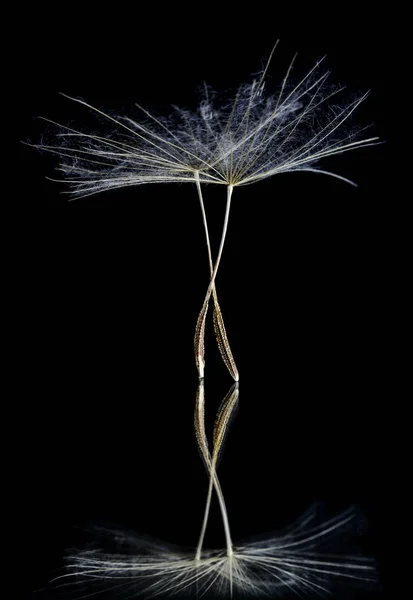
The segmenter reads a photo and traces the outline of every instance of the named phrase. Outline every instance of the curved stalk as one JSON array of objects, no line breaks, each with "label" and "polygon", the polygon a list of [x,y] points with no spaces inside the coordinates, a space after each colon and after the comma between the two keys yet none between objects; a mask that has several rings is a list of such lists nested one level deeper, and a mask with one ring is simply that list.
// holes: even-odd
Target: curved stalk
[{"label": "curved stalk", "polygon": [[[216,262],[212,271],[210,281],[201,311],[198,317],[195,331],[194,346],[196,363],[200,380],[204,377],[204,370],[205,366],[204,355],[205,351],[204,346],[206,316],[210,297],[214,289],[214,302],[216,298],[215,280],[222,255],[227,230],[233,186],[229,185],[227,188],[227,202],[223,228],[220,245]],[[238,372],[235,365],[223,325],[222,315],[213,322],[216,326],[215,330],[222,355],[225,363],[236,381],[238,380]],[[205,210],[203,209],[202,194],[200,196],[201,208],[203,215],[205,230],[207,234],[207,228]],[[209,235],[207,235],[207,240],[208,252],[210,260],[210,264],[212,267],[212,260],[209,239]],[[216,313],[220,315],[220,310],[216,300],[216,307],[218,306]],[[224,334],[221,341],[219,337],[221,330]],[[199,179],[197,182],[198,192],[200,194]],[[225,357],[229,350],[229,356]]]},{"label": "curved stalk", "polygon": [[238,383],[235,383],[225,397],[218,412],[214,430],[213,454],[211,459],[205,432],[204,391],[204,384],[202,380],[198,387],[195,412],[195,429],[197,442],[207,470],[210,476],[203,521],[195,558],[198,562],[201,557],[201,553],[208,520],[213,488],[215,487],[220,507],[223,522],[226,541],[227,555],[230,558],[233,554],[233,547],[230,532],[228,516],[222,490],[216,472],[216,466],[228,428],[231,416],[238,400]]},{"label": "curved stalk", "polygon": [[[221,310],[219,305],[215,283],[212,289],[214,304],[214,311],[213,318],[215,335],[222,358],[228,370],[235,381],[239,381],[239,375],[228,340]],[[203,199],[199,177],[199,173],[196,171],[195,179],[201,210],[203,223],[205,232],[211,278],[212,278],[214,269],[212,260],[212,256],[207,221]]]}]

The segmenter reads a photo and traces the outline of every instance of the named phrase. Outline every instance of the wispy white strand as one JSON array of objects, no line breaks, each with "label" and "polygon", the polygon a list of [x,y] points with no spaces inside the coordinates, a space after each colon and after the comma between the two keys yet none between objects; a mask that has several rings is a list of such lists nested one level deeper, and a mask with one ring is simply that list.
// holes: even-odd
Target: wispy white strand
[{"label": "wispy white strand", "polygon": [[[280,173],[304,170],[332,174],[313,166],[320,160],[336,154],[377,143],[377,137],[356,140],[357,133],[353,127],[346,127],[346,122],[368,94],[337,107],[330,104],[345,89],[327,84],[328,72],[318,73],[323,59],[319,61],[295,84],[291,82],[291,74],[296,57],[294,57],[278,90],[272,95],[265,90],[265,79],[269,66],[268,62],[259,79],[240,86],[232,98],[225,94],[214,94],[213,100],[207,86],[196,111],[175,107],[169,116],[156,116],[140,105],[136,105],[141,115],[139,120],[128,115],[113,116],[78,98],[65,97],[80,104],[116,127],[113,131],[105,131],[98,135],[79,131],[46,119],[56,130],[52,143],[47,140],[35,146],[45,151],[59,155],[65,159],[59,168],[74,198],[123,187],[151,183],[192,183],[197,175],[200,183],[213,183],[235,187],[253,183]],[[349,182],[347,178],[339,175],[338,179]]]},{"label": "wispy white strand", "polygon": [[[165,544],[142,540],[134,536],[124,537],[118,532],[106,531],[107,537],[121,541],[127,553],[106,554],[98,550],[80,552],[69,557],[66,574],[55,579],[55,586],[88,583],[91,594],[107,591],[115,583],[118,598],[170,596],[201,597],[208,593],[212,597],[259,597],[280,598],[292,592],[296,598],[324,598],[333,592],[338,594],[350,586],[377,586],[377,575],[374,561],[359,555],[346,555],[345,546],[340,548],[340,537],[348,535],[352,526],[358,527],[360,516],[356,508],[351,508],[330,520],[318,522],[319,508],[315,506],[287,530],[276,535],[235,547],[232,555],[228,556],[225,551],[203,551],[201,560],[195,560],[193,551],[184,552]],[[335,550],[336,554],[331,554],[331,548]]]}]

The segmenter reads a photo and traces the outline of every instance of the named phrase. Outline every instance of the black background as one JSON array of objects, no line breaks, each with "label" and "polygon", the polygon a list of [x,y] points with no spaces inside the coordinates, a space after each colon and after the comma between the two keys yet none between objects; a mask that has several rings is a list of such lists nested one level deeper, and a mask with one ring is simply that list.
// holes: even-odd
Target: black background
[{"label": "black background", "polygon": [[[26,91],[21,121],[21,140],[38,143],[45,126],[39,115],[64,123],[86,124],[90,114],[57,93],[61,91],[120,112],[137,103],[164,111],[172,104],[194,107],[196,89],[204,80],[220,90],[236,86],[262,67],[275,40],[281,39],[270,69],[269,87],[283,75],[293,54],[298,51],[297,73],[302,73],[324,54],[334,82],[348,84],[349,94],[372,91],[353,122],[372,125],[371,132],[387,142],[325,161],[322,166],[358,182],[357,189],[331,178],[310,174],[285,175],[234,191],[232,211],[217,287],[229,338],[240,372],[240,405],[219,471],[235,540],[271,531],[292,521],[315,500],[323,500],[332,512],[355,503],[369,519],[368,550],[378,558],[385,592],[386,582],[383,534],[389,391],[389,352],[393,224],[388,217],[389,188],[385,165],[390,150],[386,111],[390,62],[383,38],[384,18],[369,7],[316,8],[306,14],[299,8],[280,11],[276,5],[256,5],[223,14],[222,6],[155,6],[152,11],[121,2],[110,8],[61,4],[57,8],[26,13],[24,77]],[[192,425],[197,380],[192,350],[194,325],[208,284],[207,254],[196,192],[190,185],[129,188],[68,203],[63,186],[44,179],[53,175],[57,160],[22,145],[21,155],[26,175],[21,182],[22,193],[39,211],[25,237],[20,318],[23,324],[20,354],[33,399],[19,422],[21,444],[25,454],[25,473],[21,486],[29,508],[23,520],[32,561],[24,598],[47,585],[65,550],[89,524],[112,523],[178,544],[196,545],[207,482],[196,448]],[[219,357],[209,322],[207,334],[206,400],[208,427],[231,381]],[[205,199],[213,247],[218,247],[226,201],[220,186],[205,188]],[[223,545],[219,513],[214,507],[207,546]]]}]

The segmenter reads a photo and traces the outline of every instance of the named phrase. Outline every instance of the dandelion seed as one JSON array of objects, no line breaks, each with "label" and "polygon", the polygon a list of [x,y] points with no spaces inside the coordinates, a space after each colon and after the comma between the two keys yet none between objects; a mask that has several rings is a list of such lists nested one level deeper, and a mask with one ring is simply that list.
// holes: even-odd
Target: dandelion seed
[{"label": "dandelion seed", "polygon": [[[59,167],[74,199],[114,189],[152,183],[191,183],[196,190],[200,205],[207,246],[210,280],[195,330],[194,347],[196,364],[200,380],[195,408],[195,428],[196,438],[209,478],[203,521],[197,547],[190,551],[115,531],[103,532],[118,546],[115,553],[94,549],[73,554],[68,561],[68,573],[56,579],[61,585],[74,580],[97,585],[96,591],[88,589],[83,597],[114,591],[125,598],[142,594],[149,598],[161,595],[199,597],[211,594],[224,597],[265,595],[274,599],[290,591],[298,596],[322,597],[339,583],[374,583],[376,579],[374,562],[335,545],[340,536],[351,533],[349,528],[360,523],[360,515],[354,507],[329,520],[321,519],[315,507],[288,529],[260,540],[234,545],[231,537],[228,514],[217,470],[225,439],[239,399],[239,385],[235,383],[222,402],[217,414],[212,439],[212,451],[209,450],[204,419],[205,324],[211,294],[214,302],[214,331],[223,360],[234,380],[238,382],[239,374],[228,340],[215,284],[225,243],[234,188],[254,183],[281,173],[304,171],[326,174],[352,184],[346,177],[317,167],[320,160],[377,143],[377,137],[357,139],[361,132],[345,131],[345,123],[368,94],[340,107],[332,105],[342,90],[327,84],[329,73],[320,70],[321,60],[296,84],[291,81],[294,57],[277,91],[273,95],[267,91],[265,79],[274,50],[259,78],[240,86],[232,99],[225,94],[211,97],[206,86],[204,97],[195,112],[175,107],[169,117],[158,117],[139,105],[140,121],[125,115],[115,117],[79,99],[67,97],[104,118],[114,127],[113,132],[100,135],[84,132],[49,121],[57,128],[54,143],[37,145],[39,149],[59,155],[63,161]],[[204,184],[224,185],[226,190],[226,207],[218,253],[213,260],[202,190]],[[204,541],[214,489],[219,502],[226,541],[226,550],[205,550]]]},{"label": "dandelion seed", "polygon": [[[201,208],[207,244],[210,273],[210,282],[197,323],[194,342],[196,364],[200,378],[204,376],[205,361],[204,354],[205,321],[211,293],[214,301],[214,330],[222,357],[232,377],[237,381],[239,375],[227,337],[215,287],[215,281],[225,242],[233,188],[251,184],[281,173],[304,171],[328,175],[354,185],[347,177],[317,167],[320,160],[377,143],[378,137],[357,139],[363,131],[346,130],[345,123],[368,94],[340,107],[334,105],[343,89],[328,84],[329,72],[321,70],[322,59],[297,83],[292,83],[291,74],[296,57],[292,60],[278,90],[273,94],[266,91],[265,80],[276,44],[259,79],[240,86],[231,100],[225,93],[211,98],[206,86],[204,96],[195,112],[175,107],[169,117],[159,117],[138,105],[142,118],[137,120],[125,115],[115,117],[79,99],[70,98],[115,125],[113,133],[100,135],[83,132],[54,123],[57,133],[54,143],[36,145],[40,149],[56,154],[63,159],[59,169],[70,188],[70,195],[78,198],[117,188],[153,183],[195,183]],[[202,184],[224,185],[227,189],[227,204],[221,240],[216,260],[213,264],[207,223],[201,189]]]}]

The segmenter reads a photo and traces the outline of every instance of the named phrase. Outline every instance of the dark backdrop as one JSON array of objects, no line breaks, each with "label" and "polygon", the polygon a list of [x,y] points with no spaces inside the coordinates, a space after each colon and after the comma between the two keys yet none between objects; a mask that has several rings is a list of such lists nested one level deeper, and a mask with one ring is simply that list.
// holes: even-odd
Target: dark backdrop
[{"label": "dark backdrop", "polygon": [[[55,159],[22,146],[25,176],[20,183],[22,194],[39,212],[28,225],[23,265],[22,344],[31,399],[20,423],[19,444],[27,457],[22,493],[29,508],[25,518],[31,564],[27,590],[42,589],[61,564],[61,555],[91,524],[114,524],[179,544],[196,545],[207,483],[191,425],[197,382],[192,349],[194,326],[208,283],[208,263],[196,190],[189,185],[130,188],[68,203],[63,186],[44,179],[54,175]],[[359,183],[357,189],[331,178],[307,174],[285,175],[234,192],[232,212],[217,287],[230,341],[240,372],[240,405],[219,470],[235,540],[271,531],[296,519],[312,502],[323,499],[331,512],[356,503],[370,520],[366,548],[378,558],[385,581],[383,527],[387,424],[386,407],[389,401],[388,344],[390,323],[387,313],[392,283],[389,247],[393,232],[387,213],[386,145],[345,154],[322,164]],[[371,90],[371,96],[357,113],[356,123],[373,125],[371,132],[387,140],[386,88],[390,67],[383,41],[384,20],[369,9],[342,14],[320,6],[310,13],[259,6],[224,15],[221,7],[156,7],[153,13],[120,3],[109,8],[66,5],[26,14],[24,80],[26,87],[21,123],[21,140],[38,143],[45,126],[36,116],[78,124],[89,115],[57,93],[61,91],[111,109],[127,111],[134,101],[163,111],[170,104],[194,106],[193,90],[205,80],[217,89],[235,86],[261,67],[275,40],[282,38],[269,73],[275,82],[296,50],[303,69],[325,54],[335,82],[348,84],[349,94]],[[209,322],[207,336],[206,402],[208,428],[231,380],[219,358]],[[225,205],[223,191],[209,187],[204,193],[213,246],[217,250]],[[223,545],[219,513],[214,507],[207,546]]]}]

